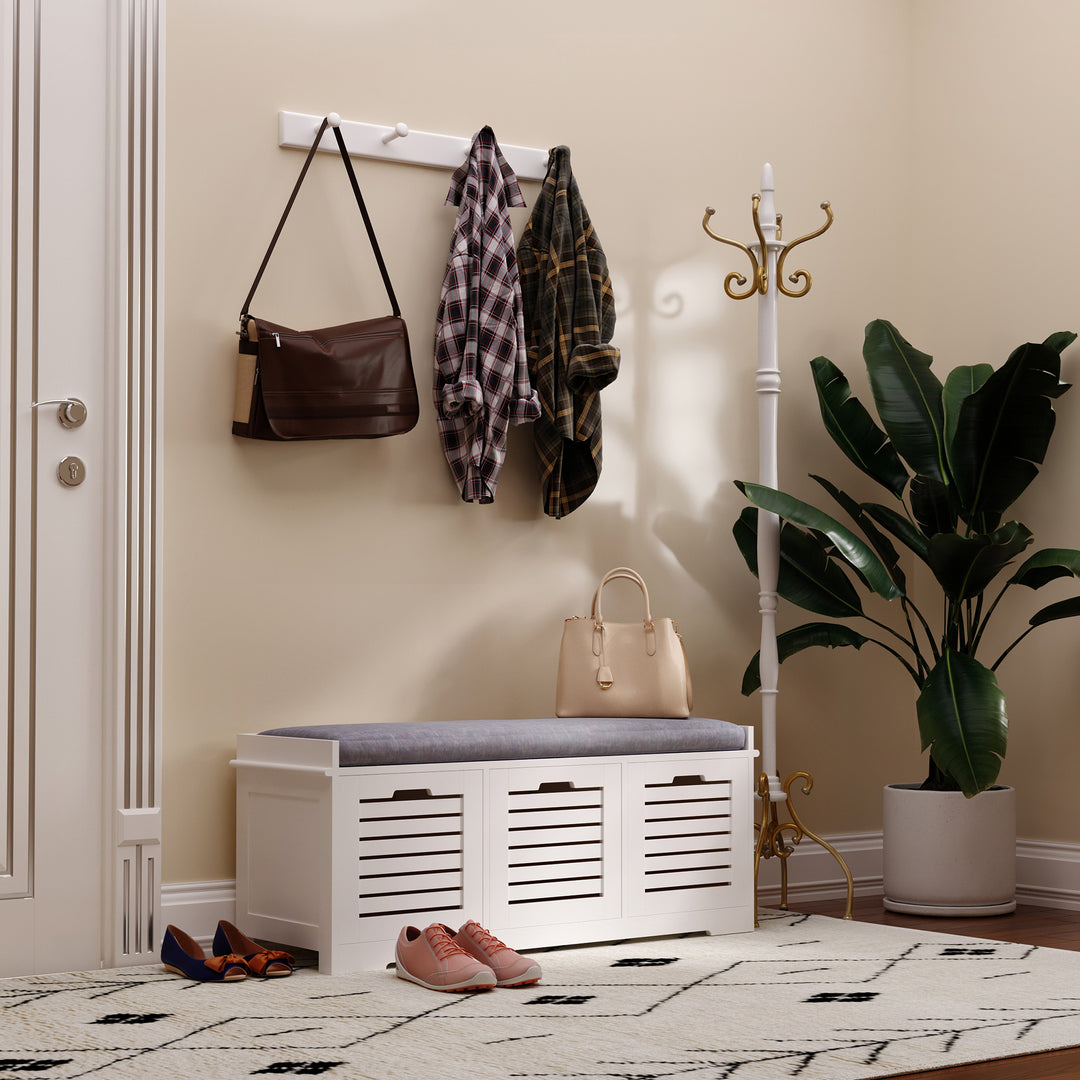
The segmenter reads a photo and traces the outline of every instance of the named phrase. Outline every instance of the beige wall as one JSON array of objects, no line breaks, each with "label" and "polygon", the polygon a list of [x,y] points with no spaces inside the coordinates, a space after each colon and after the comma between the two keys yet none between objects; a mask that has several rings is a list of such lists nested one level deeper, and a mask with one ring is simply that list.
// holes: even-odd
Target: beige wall
[{"label": "beige wall", "polygon": [[[1015,345],[1059,329],[1080,330],[1074,237],[1080,234],[1080,149],[1074,134],[1080,106],[1073,45],[1080,30],[1080,7],[1068,0],[1041,0],[1037,3],[919,0],[914,10],[914,49],[920,65],[912,102],[915,131],[911,278],[906,288],[918,301],[910,324],[931,351],[956,362],[999,361]],[[1018,830],[1022,837],[1077,843],[1080,835],[1061,793],[1071,789],[1080,747],[1077,702],[1080,698],[1079,623],[1063,623],[1037,631],[1003,664],[998,674],[1009,701],[1010,749],[1001,779],[1018,786]],[[1080,456],[1080,389],[1057,402],[1058,426],[1042,475],[1015,507],[1015,516],[1033,528],[1038,547],[1080,546],[1080,505],[1077,500],[1076,462]],[[1014,598],[1012,626],[1018,631],[1037,606],[1077,593],[1075,586],[1061,584]],[[1080,346],[1065,353],[1063,378],[1080,383]]]},{"label": "beige wall", "polygon": [[[1017,342],[1080,323],[1070,305],[1068,237],[1077,231],[1076,149],[1065,149],[1080,92],[1062,59],[1080,18],[1068,2],[1032,4],[839,0],[750,4],[721,0],[507,3],[406,0],[378,6],[347,0],[173,0],[167,34],[165,881],[232,877],[233,778],[228,765],[236,733],[289,723],[550,715],[561,620],[583,610],[606,568],[628,562],[646,575],[657,613],[676,615],[688,646],[700,713],[752,724],[759,704],[738,694],[741,672],[757,643],[756,588],[729,533],[743,503],[731,481],[757,475],[755,304],[726,299],[721,281],[744,257],[707,239],[699,224],[705,205],[716,206],[715,229],[750,240],[749,202],[765,160],[773,162],[788,237],[816,228],[829,198],[838,218],[829,235],[799,250],[816,283],[809,297],[782,304],[782,486],[811,495],[807,470],[847,476],[819,427],[806,361],[826,353],[859,382],[862,326],[880,314],[947,363],[1003,357]],[[247,443],[229,435],[237,312],[303,156],[276,146],[276,114],[282,108],[467,136],[487,122],[504,143],[571,146],[575,172],[613,270],[623,370],[604,396],[605,470],[593,499],[563,522],[541,514],[529,429],[515,430],[494,506],[462,504],[439,448],[429,397],[432,329],[454,210],[443,206],[448,173],[360,160],[356,164],[411,333],[423,408],[418,428],[396,440],[290,445]],[[910,684],[873,655],[805,655],[785,666],[781,681],[780,770],[809,769],[817,781],[805,818],[819,832],[879,829],[881,784],[922,775]],[[386,306],[339,163],[319,157],[252,310],[291,325],[315,325],[380,313]],[[1006,778],[1021,786],[1021,834],[1074,841],[1045,791],[1070,779],[1064,750],[1077,750],[1069,703],[1077,691],[1074,629],[1044,636],[1006,675],[1015,727]],[[1066,504],[1074,402],[1064,399],[1062,428],[1039,500],[1022,508],[1043,541],[1080,544],[1080,522]],[[1035,205],[1055,166],[1062,178],[1050,228],[1039,228]],[[530,211],[514,211],[519,234]]]}]

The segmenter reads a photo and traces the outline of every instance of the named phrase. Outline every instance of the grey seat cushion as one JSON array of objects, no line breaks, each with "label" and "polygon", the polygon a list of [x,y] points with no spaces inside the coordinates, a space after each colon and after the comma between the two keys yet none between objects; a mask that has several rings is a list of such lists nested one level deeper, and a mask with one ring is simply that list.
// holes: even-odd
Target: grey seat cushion
[{"label": "grey seat cushion", "polygon": [[263,735],[334,740],[339,742],[339,763],[342,767],[489,760],[510,760],[744,750],[745,729],[727,721],[697,717],[682,719],[623,718],[560,718],[408,722],[284,727],[263,731]]}]

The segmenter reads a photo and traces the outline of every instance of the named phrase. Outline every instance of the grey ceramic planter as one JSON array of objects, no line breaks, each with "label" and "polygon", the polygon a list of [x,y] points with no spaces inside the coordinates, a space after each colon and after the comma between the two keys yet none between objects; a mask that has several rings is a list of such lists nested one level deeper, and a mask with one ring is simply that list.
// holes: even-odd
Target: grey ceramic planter
[{"label": "grey ceramic planter", "polygon": [[883,849],[885,908],[893,911],[936,916],[990,916],[1015,911],[1015,790],[1009,786],[994,787],[968,800],[959,792],[921,791],[918,784],[897,784],[884,787],[884,830]]}]

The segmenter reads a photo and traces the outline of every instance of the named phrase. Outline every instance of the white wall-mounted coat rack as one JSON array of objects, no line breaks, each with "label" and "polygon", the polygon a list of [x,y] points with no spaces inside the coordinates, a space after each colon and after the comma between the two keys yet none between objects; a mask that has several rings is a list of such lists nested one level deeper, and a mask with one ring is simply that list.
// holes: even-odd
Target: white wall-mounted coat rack
[{"label": "white wall-mounted coat rack", "polygon": [[[403,122],[392,126],[343,120],[332,112],[329,116],[332,126],[339,126],[350,155],[453,170],[465,162],[473,139],[411,130]],[[279,111],[279,146],[309,149],[324,116]],[[546,175],[549,151],[500,143],[500,148],[506,160],[519,179],[542,181]],[[329,129],[320,142],[319,150],[338,153],[337,143]]]}]

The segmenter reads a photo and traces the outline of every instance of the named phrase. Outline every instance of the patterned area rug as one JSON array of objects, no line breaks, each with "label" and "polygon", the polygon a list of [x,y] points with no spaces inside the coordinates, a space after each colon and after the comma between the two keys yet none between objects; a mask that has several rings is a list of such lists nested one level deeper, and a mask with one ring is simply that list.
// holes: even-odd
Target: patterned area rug
[{"label": "patterned area rug", "polygon": [[332,977],[301,969],[288,979],[224,984],[195,984],[153,966],[0,980],[0,1078],[215,1078],[318,1075],[358,1080],[472,1080],[478,1078],[657,1080],[686,1077],[696,1080],[857,1080],[1080,1044],[1080,958],[1075,953],[849,922],[825,917],[774,913],[753,934],[652,940],[538,953],[545,972],[541,985],[467,995],[438,994],[396,978],[391,971]]}]

